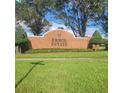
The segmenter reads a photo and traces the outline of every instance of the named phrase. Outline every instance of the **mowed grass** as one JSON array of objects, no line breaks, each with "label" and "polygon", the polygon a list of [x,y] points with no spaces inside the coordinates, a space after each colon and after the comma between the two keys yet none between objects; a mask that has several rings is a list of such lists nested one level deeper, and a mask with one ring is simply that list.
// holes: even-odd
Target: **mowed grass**
[{"label": "mowed grass", "polygon": [[31,54],[16,54],[16,58],[104,58],[108,56],[108,52],[106,51],[95,51],[93,52],[71,52],[57,53],[45,53]]},{"label": "mowed grass", "polygon": [[[30,60],[25,61],[23,60],[16,60],[16,93],[108,93],[108,64],[107,59],[102,60],[100,59],[96,59],[94,60],[63,60],[65,61],[59,60],[60,61],[46,60],[42,61]],[[34,54],[37,55],[36,57],[47,57],[46,55],[50,55],[48,56],[51,57],[55,57],[59,56],[60,58],[60,55],[53,56],[53,55],[46,54],[45,56],[44,56],[41,54]],[[69,54],[66,54],[65,52],[65,54],[69,56]],[[79,54],[82,58],[81,54],[80,53]],[[37,62],[40,62],[38,65]],[[33,55],[29,55],[32,56],[33,58]],[[74,56],[78,57],[77,55]],[[72,53],[71,57],[73,55]]]}]

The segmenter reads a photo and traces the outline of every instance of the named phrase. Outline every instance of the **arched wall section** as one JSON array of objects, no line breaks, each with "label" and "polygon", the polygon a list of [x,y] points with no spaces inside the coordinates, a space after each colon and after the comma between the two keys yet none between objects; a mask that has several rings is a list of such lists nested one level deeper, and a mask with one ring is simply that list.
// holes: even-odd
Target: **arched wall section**
[{"label": "arched wall section", "polygon": [[66,31],[60,30],[54,30],[46,32],[43,36],[38,36],[28,37],[28,39],[30,43],[31,48],[33,49],[37,49],[50,48],[78,48],[82,49],[80,48],[84,49],[88,48],[88,44],[89,44],[90,37],[84,37],[78,38],[80,37],[76,37],[71,33]]}]

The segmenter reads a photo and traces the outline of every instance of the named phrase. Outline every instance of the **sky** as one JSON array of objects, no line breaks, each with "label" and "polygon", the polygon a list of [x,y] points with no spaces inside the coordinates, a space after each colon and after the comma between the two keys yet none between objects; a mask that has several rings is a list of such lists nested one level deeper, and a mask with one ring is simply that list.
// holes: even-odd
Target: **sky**
[{"label": "sky", "polygon": [[[100,30],[100,27],[98,27],[92,26],[92,24],[91,22],[89,26],[87,26],[86,30],[86,34],[85,32],[86,36],[92,36],[92,35],[96,30],[100,32],[103,37],[104,35],[104,31],[102,31],[102,27]],[[65,31],[67,31],[73,33],[71,29],[71,28],[68,27],[63,24],[58,23],[56,22],[57,20],[54,22],[55,21],[50,21],[52,22],[52,26],[50,26],[48,27],[48,31],[57,29],[59,27],[63,27]],[[23,28],[29,37],[30,36],[34,36],[33,33],[32,33],[30,28],[23,23],[20,23],[20,24]],[[60,21],[59,20],[59,22],[60,22]],[[42,33],[41,32],[41,34],[42,34]]]},{"label": "sky", "polygon": [[[73,33],[73,31],[71,30],[72,29],[64,25],[64,21],[62,19],[58,18],[55,17],[57,16],[53,13],[49,11],[49,12],[46,13],[45,18],[47,20],[52,23],[52,26],[50,26],[46,29],[49,30],[53,30],[58,28],[59,27],[63,27],[64,29],[65,30],[70,32]],[[89,19],[87,25],[86,30],[86,34],[85,32],[86,36],[92,36],[92,35],[96,30],[99,31],[102,36],[106,35],[104,34],[104,30],[102,29],[103,28],[98,25],[96,25],[98,26],[94,25],[94,22],[90,20]],[[29,36],[33,36],[33,34],[30,29],[30,28],[25,25],[23,24],[25,23],[20,23],[20,24],[23,28],[27,34]],[[68,8],[71,8],[71,5],[68,6],[70,7],[66,6],[65,7],[66,12]],[[70,15],[69,13],[68,15]],[[41,34],[43,34],[42,32]]]},{"label": "sky", "polygon": [[[49,25],[48,30],[53,30],[58,28],[59,27],[63,27],[65,31],[67,31],[73,33],[72,29],[71,31],[71,28],[68,27],[64,25],[64,24],[63,20],[60,19],[55,17],[55,15],[49,12],[48,12],[45,17],[48,21],[52,23],[52,26],[50,26]],[[96,30],[100,32],[102,36],[104,36],[104,32],[102,28],[99,26],[94,26],[94,22],[90,21],[89,20],[88,25],[86,28],[86,36],[92,36],[92,35]],[[22,23],[23,24],[21,24],[27,33],[28,36],[33,36],[33,34],[31,32],[29,27],[28,27]]]},{"label": "sky", "polygon": [[[104,31],[100,25],[95,25],[95,24],[92,20],[88,20],[88,21],[86,29],[86,36],[92,36],[93,33],[95,33],[93,32],[97,30],[97,32],[98,30],[103,37],[105,35]],[[64,25],[65,27],[64,22],[62,19],[58,18],[56,18],[56,14],[51,12],[47,12],[45,16],[46,19],[51,22],[54,23],[53,26],[53,28],[57,28],[56,27]],[[73,14],[73,12],[70,12],[70,13],[66,11],[71,10],[72,6],[72,5],[70,2],[69,4],[65,4],[64,6],[64,10],[65,10],[67,15],[75,16]],[[78,16],[79,18],[80,16],[80,11]],[[70,28],[68,28],[69,32],[70,30]],[[54,9],[53,12],[56,12]],[[65,29],[67,30],[67,28]]]},{"label": "sky", "polygon": [[[47,13],[45,17],[48,21],[52,22],[53,25],[52,26],[50,30],[53,30],[59,27],[63,27],[65,30],[70,32],[73,33],[71,29],[72,28],[69,28],[62,23],[64,22],[60,19],[57,19],[53,14],[49,13],[48,14]],[[98,26],[94,26],[94,22],[93,21],[89,21],[88,24],[88,26],[86,28],[86,34],[85,32],[86,36],[92,36],[92,35],[96,30],[100,32],[102,36],[103,35],[104,37],[104,32],[102,28],[103,27]]]}]

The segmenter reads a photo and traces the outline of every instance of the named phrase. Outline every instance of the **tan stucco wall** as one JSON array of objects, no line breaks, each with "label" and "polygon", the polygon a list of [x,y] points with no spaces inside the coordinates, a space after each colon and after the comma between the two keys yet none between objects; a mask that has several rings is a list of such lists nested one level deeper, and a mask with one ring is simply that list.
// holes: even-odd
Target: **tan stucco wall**
[{"label": "tan stucco wall", "polygon": [[78,37],[74,37],[74,35],[69,32],[61,30],[51,30],[53,31],[49,31],[44,34],[44,36],[38,36],[28,37],[28,39],[30,43],[32,49],[36,49],[49,48],[85,48],[83,49],[88,48],[88,44],[89,44],[90,37],[84,37],[80,38]]}]

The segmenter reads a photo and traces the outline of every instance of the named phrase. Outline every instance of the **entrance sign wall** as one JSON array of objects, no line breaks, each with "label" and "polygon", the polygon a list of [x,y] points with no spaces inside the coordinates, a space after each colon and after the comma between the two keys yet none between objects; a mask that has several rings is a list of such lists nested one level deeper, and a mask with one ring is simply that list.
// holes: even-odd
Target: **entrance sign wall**
[{"label": "entrance sign wall", "polygon": [[33,49],[37,49],[50,48],[78,48],[82,49],[80,48],[84,49],[88,48],[88,44],[89,44],[90,37],[76,37],[71,33],[63,30],[57,29],[58,30],[54,30],[46,32],[43,36],[38,36],[28,37],[29,43],[30,43],[30,47]]}]

